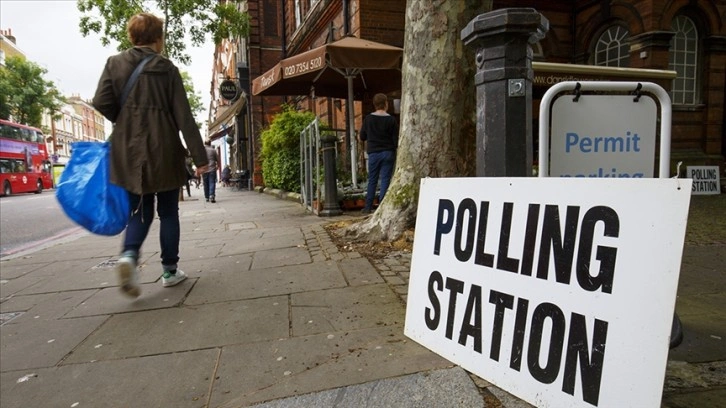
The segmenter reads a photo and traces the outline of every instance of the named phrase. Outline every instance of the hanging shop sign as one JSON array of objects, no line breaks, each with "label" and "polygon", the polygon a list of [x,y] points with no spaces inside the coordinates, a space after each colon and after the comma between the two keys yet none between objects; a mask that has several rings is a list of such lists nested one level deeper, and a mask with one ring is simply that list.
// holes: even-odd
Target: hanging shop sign
[{"label": "hanging shop sign", "polygon": [[219,88],[220,94],[224,99],[231,101],[238,97],[239,91],[235,81],[229,79],[222,81]]}]

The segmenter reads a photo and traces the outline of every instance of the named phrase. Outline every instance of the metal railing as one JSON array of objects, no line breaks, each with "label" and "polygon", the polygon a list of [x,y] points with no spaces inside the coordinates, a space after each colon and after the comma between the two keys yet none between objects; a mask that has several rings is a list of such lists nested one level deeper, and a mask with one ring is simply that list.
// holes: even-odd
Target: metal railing
[{"label": "metal railing", "polygon": [[314,203],[320,202],[322,181],[322,165],[320,139],[319,120],[316,118],[300,132],[300,172],[301,200],[303,205],[310,211],[316,214],[319,212],[320,205],[314,205]]}]

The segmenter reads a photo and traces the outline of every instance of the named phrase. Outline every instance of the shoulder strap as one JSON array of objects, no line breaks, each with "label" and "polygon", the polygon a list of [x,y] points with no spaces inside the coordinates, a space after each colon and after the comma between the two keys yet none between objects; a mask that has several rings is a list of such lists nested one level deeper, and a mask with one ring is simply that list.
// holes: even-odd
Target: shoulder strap
[{"label": "shoulder strap", "polygon": [[130,92],[138,78],[143,68],[149,60],[155,56],[155,53],[144,58],[137,66],[127,81],[124,87],[119,103],[120,108],[122,108]]}]

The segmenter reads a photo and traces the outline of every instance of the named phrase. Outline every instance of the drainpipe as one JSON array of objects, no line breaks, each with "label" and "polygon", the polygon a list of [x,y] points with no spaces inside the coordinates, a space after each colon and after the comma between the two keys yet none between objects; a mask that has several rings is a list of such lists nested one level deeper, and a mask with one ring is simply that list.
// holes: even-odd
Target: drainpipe
[{"label": "drainpipe", "polygon": [[287,57],[286,45],[287,40],[286,39],[286,32],[287,18],[286,7],[285,8],[286,2],[287,1],[283,0],[281,1],[282,7],[282,33],[281,37],[282,47],[281,46],[282,54],[281,59],[283,59]]},{"label": "drainpipe", "polygon": [[343,9],[344,31],[344,36],[347,36],[351,34],[350,25],[349,0],[343,0]]}]

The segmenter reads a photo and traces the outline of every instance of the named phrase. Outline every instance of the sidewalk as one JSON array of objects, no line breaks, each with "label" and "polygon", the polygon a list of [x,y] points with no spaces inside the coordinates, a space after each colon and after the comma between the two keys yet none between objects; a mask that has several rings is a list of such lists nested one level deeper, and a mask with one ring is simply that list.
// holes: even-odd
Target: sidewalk
[{"label": "sidewalk", "polygon": [[[134,301],[120,294],[113,269],[121,239],[88,235],[0,261],[1,340],[0,349],[0,407],[307,407],[311,406],[378,407],[521,407],[530,406],[459,368],[403,336],[406,287],[411,254],[393,253],[382,259],[368,259],[355,252],[340,251],[322,225],[359,216],[358,212],[327,219],[307,214],[299,204],[260,193],[219,188],[216,205],[200,200],[201,190],[192,190],[193,197],[180,203],[182,234],[180,266],[190,277],[177,287],[161,288],[157,219],[144,247],[141,262],[142,295]],[[716,407],[726,401],[725,294],[726,240],[714,239],[705,225],[700,237],[686,246],[677,308],[686,330],[685,342],[671,353],[663,407]],[[711,221],[719,214],[707,211]]]}]

